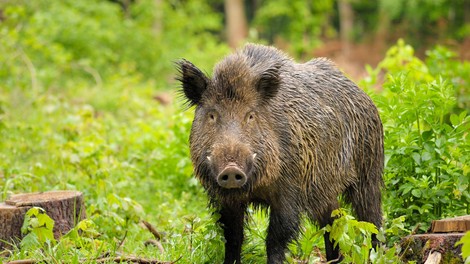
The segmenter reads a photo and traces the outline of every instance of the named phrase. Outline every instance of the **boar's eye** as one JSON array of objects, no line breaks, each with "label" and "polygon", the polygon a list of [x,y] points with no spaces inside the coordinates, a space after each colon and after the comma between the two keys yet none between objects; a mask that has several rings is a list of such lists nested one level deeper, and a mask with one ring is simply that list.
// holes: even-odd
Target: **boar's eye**
[{"label": "boar's eye", "polygon": [[208,113],[208,120],[211,122],[215,122],[217,119],[217,114],[215,112],[211,111]]},{"label": "boar's eye", "polygon": [[246,115],[246,122],[250,122],[254,121],[255,117],[255,113],[252,111],[250,112]]}]

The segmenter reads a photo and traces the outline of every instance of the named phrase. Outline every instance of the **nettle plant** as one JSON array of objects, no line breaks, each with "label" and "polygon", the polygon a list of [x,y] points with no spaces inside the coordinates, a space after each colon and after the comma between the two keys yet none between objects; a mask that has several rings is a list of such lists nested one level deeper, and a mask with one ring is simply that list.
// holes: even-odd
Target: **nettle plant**
[{"label": "nettle plant", "polygon": [[[392,219],[406,215],[406,226],[410,228],[419,225],[420,230],[427,230],[430,220],[444,217],[470,213],[470,146],[469,142],[470,118],[465,110],[456,110],[456,95],[459,88],[455,79],[469,78],[464,76],[448,76],[432,75],[430,71],[431,66],[436,73],[435,60],[428,60],[428,65],[414,56],[413,48],[400,41],[388,51],[386,57],[374,71],[369,68],[370,77],[362,83],[369,88],[376,84],[382,72],[386,72],[382,94],[372,96],[380,110],[385,132],[385,190],[384,209],[387,218]],[[436,56],[435,52],[447,52],[442,47],[430,53]],[[454,61],[445,65],[454,65],[460,62]]]}]

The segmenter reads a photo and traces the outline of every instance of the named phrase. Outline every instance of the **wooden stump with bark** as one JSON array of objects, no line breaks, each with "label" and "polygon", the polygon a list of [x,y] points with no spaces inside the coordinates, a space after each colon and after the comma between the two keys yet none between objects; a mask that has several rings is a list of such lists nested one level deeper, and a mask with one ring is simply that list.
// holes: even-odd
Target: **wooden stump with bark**
[{"label": "wooden stump with bark", "polygon": [[3,203],[0,203],[0,249],[8,247],[10,243],[17,243],[22,237],[21,230],[24,220],[25,214],[31,207],[39,207],[45,210],[47,215],[53,219],[55,223],[53,232],[56,239],[63,235],[75,226],[75,224],[86,217],[82,192],[74,191],[49,191],[51,192],[31,193],[13,195]]},{"label": "wooden stump with bark", "polygon": [[463,263],[461,256],[461,250],[462,246],[455,247],[455,243],[459,241],[465,233],[465,232],[470,230],[470,215],[464,216],[433,221],[430,229],[431,233],[425,234],[417,234],[408,236],[403,239],[401,245],[404,251],[403,256],[403,261],[416,261],[416,263],[432,264],[445,263]]}]

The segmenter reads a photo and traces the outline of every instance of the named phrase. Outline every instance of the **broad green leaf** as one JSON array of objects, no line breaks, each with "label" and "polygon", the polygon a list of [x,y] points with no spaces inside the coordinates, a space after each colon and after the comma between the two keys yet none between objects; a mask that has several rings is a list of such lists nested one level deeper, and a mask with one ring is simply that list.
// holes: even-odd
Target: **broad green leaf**
[{"label": "broad green leaf", "polygon": [[461,120],[458,115],[455,114],[451,114],[450,117],[451,124],[455,127],[460,124]]},{"label": "broad green leaf", "polygon": [[41,246],[40,242],[39,244],[38,236],[34,233],[30,233],[23,237],[23,238],[20,243],[21,247],[27,249],[33,249]]},{"label": "broad green leaf", "polygon": [[462,257],[465,259],[470,257],[470,231],[468,231],[461,239],[461,240],[456,243],[456,246],[461,245],[462,245]]},{"label": "broad green leaf", "polygon": [[421,197],[421,193],[422,194],[420,189],[413,189],[411,192],[413,196],[417,197],[417,198]]}]

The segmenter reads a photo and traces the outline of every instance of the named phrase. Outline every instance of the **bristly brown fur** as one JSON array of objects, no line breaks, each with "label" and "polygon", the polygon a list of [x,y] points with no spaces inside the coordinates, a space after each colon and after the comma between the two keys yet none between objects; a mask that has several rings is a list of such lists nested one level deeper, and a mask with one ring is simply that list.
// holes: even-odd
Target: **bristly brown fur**
[{"label": "bristly brown fur", "polygon": [[[210,196],[212,206],[219,208],[226,241],[225,263],[240,262],[241,246],[243,239],[243,226],[245,211],[249,204],[270,208],[270,220],[266,242],[269,263],[282,263],[285,258],[284,253],[289,242],[296,238],[299,232],[301,215],[305,214],[322,226],[332,223],[331,212],[338,207],[337,196],[343,194],[352,205],[359,220],[371,222],[380,228],[382,222],[381,201],[382,172],[384,159],[382,126],[378,112],[370,98],[326,59],[316,59],[300,64],[275,48],[249,43],[242,49],[228,56],[215,66],[213,75],[210,79],[192,64],[186,61],[179,63],[180,80],[183,92],[190,105],[196,105],[196,110],[190,136],[190,148],[195,174]],[[222,188],[218,181],[220,173],[228,164],[236,165],[246,177],[246,183],[235,189]],[[339,257],[338,250],[326,234],[325,243],[328,261]]]}]

